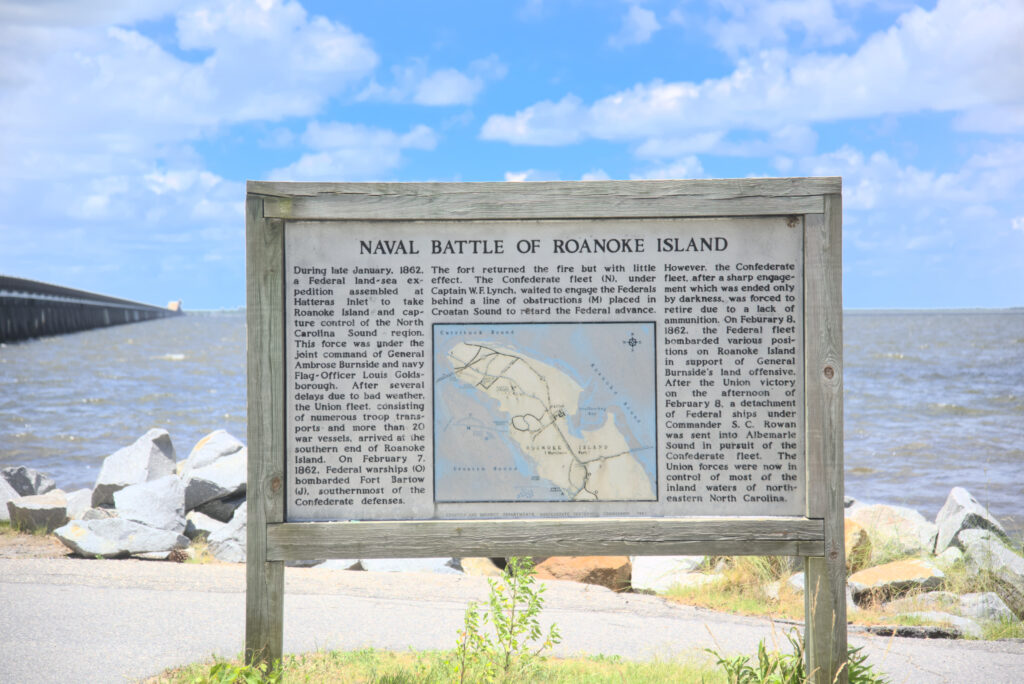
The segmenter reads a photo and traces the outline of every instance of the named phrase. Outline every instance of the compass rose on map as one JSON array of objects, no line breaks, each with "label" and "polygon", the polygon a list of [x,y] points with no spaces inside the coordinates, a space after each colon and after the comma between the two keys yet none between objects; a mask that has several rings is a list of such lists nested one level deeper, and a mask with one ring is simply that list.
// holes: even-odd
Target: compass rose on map
[{"label": "compass rose on map", "polygon": [[623,341],[623,343],[630,347],[630,352],[634,351],[637,346],[641,344],[641,340],[637,339],[634,333],[631,331],[629,338]]}]

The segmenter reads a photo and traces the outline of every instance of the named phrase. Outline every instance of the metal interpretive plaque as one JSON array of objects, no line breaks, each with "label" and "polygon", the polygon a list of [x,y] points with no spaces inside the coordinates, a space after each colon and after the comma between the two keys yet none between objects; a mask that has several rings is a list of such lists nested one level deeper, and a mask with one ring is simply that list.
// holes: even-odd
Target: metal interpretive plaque
[{"label": "metal interpretive plaque", "polygon": [[806,502],[804,379],[804,221],[792,216],[712,218],[515,221],[292,221],[284,235],[285,469],[285,519],[289,521],[702,516],[803,516]]}]

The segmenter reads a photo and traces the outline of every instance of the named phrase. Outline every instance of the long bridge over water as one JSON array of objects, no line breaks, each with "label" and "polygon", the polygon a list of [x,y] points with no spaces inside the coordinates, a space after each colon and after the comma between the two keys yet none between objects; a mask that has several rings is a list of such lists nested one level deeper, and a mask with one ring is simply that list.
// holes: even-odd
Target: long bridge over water
[{"label": "long bridge over water", "polygon": [[0,275],[0,343],[74,332],[88,329],[182,315],[180,309],[164,308],[36,281]]}]

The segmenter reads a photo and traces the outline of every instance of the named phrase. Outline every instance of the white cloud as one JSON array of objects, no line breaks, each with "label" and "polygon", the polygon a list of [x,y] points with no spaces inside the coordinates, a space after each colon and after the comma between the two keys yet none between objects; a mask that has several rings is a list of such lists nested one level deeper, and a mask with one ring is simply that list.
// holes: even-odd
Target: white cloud
[{"label": "white cloud", "polygon": [[799,163],[804,172],[817,176],[843,176],[844,208],[856,210],[883,207],[921,205],[927,207],[950,203],[973,205],[1014,198],[1024,183],[1024,142],[1003,145],[991,151],[972,155],[960,169],[943,173],[902,164],[883,150],[867,155],[849,146],[844,146],[833,152],[804,159]]},{"label": "white cloud", "polygon": [[506,75],[507,69],[495,54],[471,63],[465,73],[450,67],[429,72],[424,60],[413,60],[409,65],[391,67],[393,85],[384,86],[372,81],[359,95],[359,99],[395,102],[411,102],[426,106],[471,105],[489,80],[499,80]]},{"label": "white cloud", "polygon": [[401,165],[403,151],[412,149],[429,150],[436,146],[436,135],[428,126],[419,125],[402,135],[389,130],[339,122],[325,123],[311,122],[302,137],[303,143],[315,151],[304,154],[294,163],[270,172],[267,177],[273,180],[342,181],[376,180]]},{"label": "white cloud", "polygon": [[1011,222],[1011,229],[1024,233],[1024,216],[1020,216],[1012,219]]},{"label": "white cloud", "polygon": [[719,0],[729,17],[724,20],[712,20],[709,29],[718,47],[731,55],[748,52],[768,46],[786,45],[791,33],[800,32],[806,44],[831,46],[846,42],[855,36],[853,29],[836,17],[832,0]]},{"label": "white cloud", "polygon": [[608,174],[602,169],[594,169],[585,173],[581,176],[581,180],[586,181],[590,181],[609,180],[610,178]]},{"label": "white cloud", "polygon": [[539,145],[562,145],[581,141],[585,136],[585,120],[588,115],[581,99],[570,93],[557,103],[546,101],[531,106],[513,116],[492,115],[484,124],[479,137],[489,140],[502,140],[513,143]]},{"label": "white cloud", "polygon": [[666,165],[656,167],[639,174],[632,174],[631,178],[635,180],[646,179],[687,179],[700,178],[704,176],[704,170],[700,161],[696,156],[690,155]]},{"label": "white cloud", "polygon": [[483,87],[483,81],[479,78],[470,77],[454,69],[443,69],[432,73],[417,84],[412,100],[416,104],[431,106],[439,106],[460,104],[465,105],[471,104]]},{"label": "white cloud", "polygon": [[731,74],[699,83],[651,81],[611,95],[587,105],[571,94],[557,102],[541,101],[511,115],[492,115],[480,131],[483,138],[520,144],[559,145],[591,138],[610,140],[641,140],[657,138],[682,138],[734,129],[772,130],[791,125],[804,126],[818,122],[926,111],[963,113],[964,124],[983,129],[1010,125],[992,113],[1024,108],[1024,65],[1020,36],[1024,34],[1024,3],[1001,0],[941,0],[932,12],[917,8],[903,14],[892,28],[872,35],[852,54],[813,54],[795,57],[782,50],[767,50],[739,61]]},{"label": "white cloud", "polygon": [[94,26],[69,28],[49,23],[6,26],[3,37],[17,45],[23,40],[47,51],[45,57],[33,49],[23,54],[4,53],[4,70],[19,74],[15,81],[0,82],[0,154],[7,160],[26,160],[3,165],[9,174],[49,174],[69,167],[52,161],[65,156],[86,159],[92,154],[109,158],[144,158],[158,154],[160,146],[196,139],[220,125],[252,121],[273,121],[288,116],[313,115],[331,97],[370,72],[378,60],[367,40],[343,26],[319,17],[309,17],[298,3],[272,0],[256,4],[228,0],[181,11],[177,16],[180,48],[205,50],[210,54],[199,62],[189,62],[171,54],[151,39],[130,28]]},{"label": "white cloud", "polygon": [[766,156],[779,153],[806,155],[813,152],[817,142],[817,135],[809,126],[797,124],[783,126],[765,133],[758,132],[739,136],[729,136],[727,131],[722,130],[701,132],[690,136],[680,137],[656,137],[645,140],[635,151],[636,156],[642,158],[667,158],[678,157],[689,154],[713,154],[729,156]]},{"label": "white cloud", "polygon": [[624,16],[619,31],[608,39],[609,45],[619,49],[633,45],[646,43],[661,27],[653,11],[631,4],[627,12]]},{"label": "white cloud", "polygon": [[552,172],[533,169],[523,170],[525,171],[515,172],[509,171],[504,174],[504,180],[507,182],[524,182],[547,181],[559,180],[558,174]]}]

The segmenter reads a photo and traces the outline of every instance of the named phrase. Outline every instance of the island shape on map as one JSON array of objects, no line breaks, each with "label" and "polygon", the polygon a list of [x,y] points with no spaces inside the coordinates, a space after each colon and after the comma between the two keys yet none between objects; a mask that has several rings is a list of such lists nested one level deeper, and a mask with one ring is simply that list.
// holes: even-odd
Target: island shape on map
[{"label": "island shape on map", "polygon": [[500,409],[509,415],[508,428],[510,437],[536,466],[537,474],[562,489],[567,499],[578,501],[642,501],[656,498],[649,476],[634,454],[609,413],[599,428],[573,436],[567,419],[577,414],[582,389],[573,379],[558,369],[506,347],[474,342],[459,342],[447,354],[457,379],[472,386],[498,402]]}]

